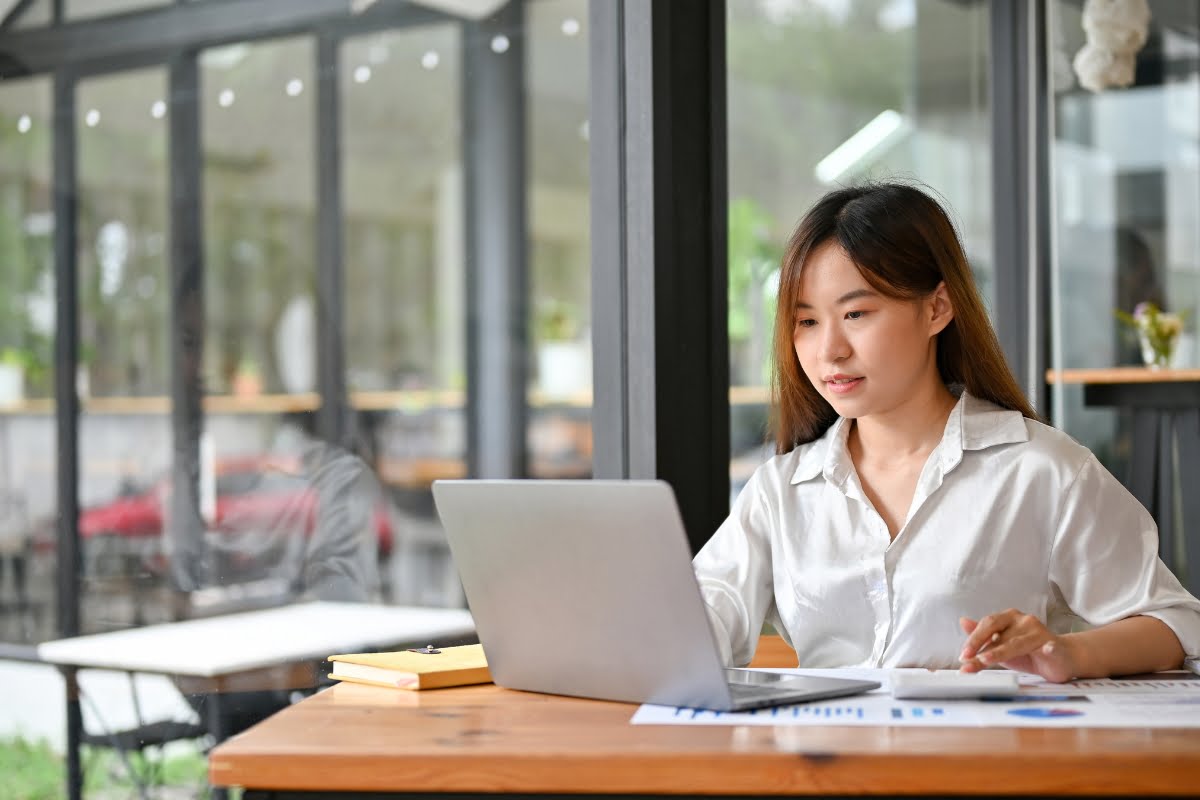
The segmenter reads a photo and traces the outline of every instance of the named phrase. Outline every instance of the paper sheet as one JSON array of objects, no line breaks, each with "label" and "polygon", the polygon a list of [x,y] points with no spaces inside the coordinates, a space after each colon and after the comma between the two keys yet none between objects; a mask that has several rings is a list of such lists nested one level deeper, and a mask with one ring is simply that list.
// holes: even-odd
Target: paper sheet
[{"label": "paper sheet", "polygon": [[1065,684],[1048,684],[1035,676],[1021,675],[1021,693],[1014,698],[990,700],[895,700],[887,690],[892,670],[851,669],[839,670],[774,670],[765,671],[875,680],[883,683],[883,688],[858,696],[741,712],[724,712],[643,704],[632,717],[631,724],[858,726],[995,727],[1200,728],[1200,678],[1183,673],[1163,673],[1156,676],[1125,679],[1086,680]]}]

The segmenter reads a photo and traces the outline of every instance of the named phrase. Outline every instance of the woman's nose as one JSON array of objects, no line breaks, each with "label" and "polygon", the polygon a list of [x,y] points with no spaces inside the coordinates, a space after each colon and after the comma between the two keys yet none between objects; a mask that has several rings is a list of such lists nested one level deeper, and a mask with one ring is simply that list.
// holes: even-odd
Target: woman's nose
[{"label": "woman's nose", "polygon": [[836,325],[827,325],[822,338],[820,355],[825,361],[832,362],[843,360],[850,354],[849,342]]}]

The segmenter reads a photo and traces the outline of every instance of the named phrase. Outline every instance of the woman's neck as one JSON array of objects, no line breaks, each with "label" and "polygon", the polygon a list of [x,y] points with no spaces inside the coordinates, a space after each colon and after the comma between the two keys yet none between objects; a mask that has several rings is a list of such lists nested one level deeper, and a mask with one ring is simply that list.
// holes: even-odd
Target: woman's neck
[{"label": "woman's neck", "polygon": [[855,420],[850,432],[848,444],[853,458],[857,464],[863,456],[875,463],[901,462],[916,458],[922,460],[936,447],[943,437],[947,420],[958,399],[938,380],[893,409]]}]

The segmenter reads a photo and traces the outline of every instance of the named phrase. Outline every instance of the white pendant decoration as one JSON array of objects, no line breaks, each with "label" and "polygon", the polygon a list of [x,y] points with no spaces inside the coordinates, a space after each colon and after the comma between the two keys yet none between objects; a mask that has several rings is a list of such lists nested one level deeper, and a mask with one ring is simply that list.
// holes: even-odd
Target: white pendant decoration
[{"label": "white pendant decoration", "polygon": [[1082,24],[1088,41],[1075,57],[1072,65],[1082,87],[1094,92],[1110,88],[1130,86],[1134,81],[1136,54],[1146,41],[1150,17],[1150,10],[1147,0],[1086,0],[1083,11]]}]

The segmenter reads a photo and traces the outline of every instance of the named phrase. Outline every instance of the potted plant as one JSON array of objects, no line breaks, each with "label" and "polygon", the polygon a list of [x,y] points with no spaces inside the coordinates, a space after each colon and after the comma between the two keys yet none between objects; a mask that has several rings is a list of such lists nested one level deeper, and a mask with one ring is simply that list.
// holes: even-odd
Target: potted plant
[{"label": "potted plant", "polygon": [[24,400],[25,394],[25,381],[26,359],[23,351],[12,347],[7,347],[0,351],[0,406],[9,406],[18,404]]},{"label": "potted plant", "polygon": [[1132,314],[1119,310],[1115,312],[1118,318],[1137,333],[1142,357],[1144,364],[1151,369],[1161,369],[1169,366],[1178,339],[1183,330],[1184,314],[1163,311],[1154,302],[1142,302],[1137,305]]},{"label": "potted plant", "polygon": [[537,386],[543,394],[551,398],[563,398],[589,391],[591,387],[592,374],[590,342],[584,336],[578,307],[572,303],[555,299],[547,299],[537,304],[535,335],[537,343]]}]

